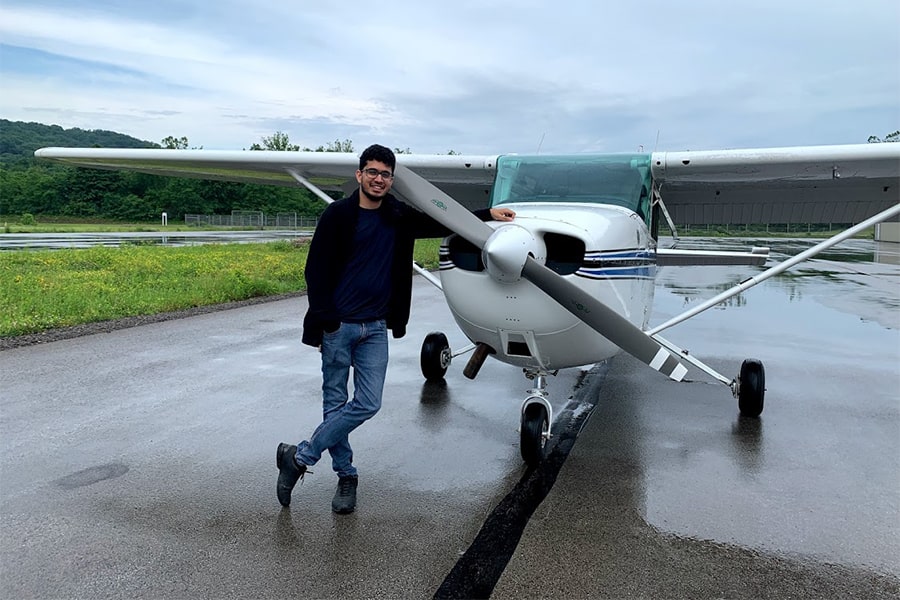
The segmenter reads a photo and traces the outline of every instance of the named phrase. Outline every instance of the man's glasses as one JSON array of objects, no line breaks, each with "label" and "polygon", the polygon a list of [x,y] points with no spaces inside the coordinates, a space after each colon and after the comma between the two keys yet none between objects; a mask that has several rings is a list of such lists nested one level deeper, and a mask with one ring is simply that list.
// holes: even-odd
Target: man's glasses
[{"label": "man's glasses", "polygon": [[372,168],[368,168],[361,171],[371,179],[374,179],[380,175],[383,179],[387,181],[393,179],[393,174],[389,171],[382,171]]}]

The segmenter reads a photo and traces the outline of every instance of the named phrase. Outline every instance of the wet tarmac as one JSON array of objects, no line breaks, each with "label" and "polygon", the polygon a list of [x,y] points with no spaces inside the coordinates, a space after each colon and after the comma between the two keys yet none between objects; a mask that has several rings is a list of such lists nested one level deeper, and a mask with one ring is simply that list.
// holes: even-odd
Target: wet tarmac
[{"label": "wet tarmac", "polygon": [[[780,598],[835,597],[897,598],[900,593],[900,255],[900,246],[853,240],[839,251],[771,280],[664,333],[666,337],[731,377],[745,357],[757,357],[766,364],[766,408],[760,420],[741,420],[729,389],[692,369],[687,383],[675,384],[624,355],[589,371],[567,370],[548,381],[558,418],[548,460],[536,470],[524,470],[518,452],[518,409],[530,384],[517,369],[489,360],[474,383],[461,376],[466,356],[455,359],[444,386],[423,385],[417,362],[424,334],[443,329],[455,347],[464,344],[438,291],[417,276],[410,335],[393,343],[384,410],[351,436],[360,473],[359,508],[352,516],[334,516],[329,509],[335,481],[326,457],[298,487],[290,510],[282,510],[274,496],[276,444],[307,436],[320,417],[318,354],[299,343],[304,297],[0,352],[0,596],[85,598],[308,597]],[[752,267],[662,268],[658,278],[653,324],[662,322],[756,272]],[[810,241],[773,241],[773,255],[804,249]]]}]

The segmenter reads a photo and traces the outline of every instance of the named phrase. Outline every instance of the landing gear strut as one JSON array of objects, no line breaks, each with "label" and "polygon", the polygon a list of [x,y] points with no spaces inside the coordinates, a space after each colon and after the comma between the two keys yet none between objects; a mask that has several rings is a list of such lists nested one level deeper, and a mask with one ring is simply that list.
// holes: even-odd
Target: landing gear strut
[{"label": "landing gear strut", "polygon": [[[541,370],[525,369],[525,377],[534,382],[534,387],[529,391],[521,409],[520,436],[520,450],[522,458],[527,465],[532,467],[540,463],[544,457],[546,445],[551,436],[552,408],[546,393],[546,376],[551,373]],[[443,379],[454,355],[451,351],[447,337],[441,332],[431,332],[426,337],[422,345],[420,356],[420,364],[423,375],[428,382],[439,381]],[[468,378],[474,378],[486,358],[493,350],[485,344],[475,344],[458,353],[475,350],[464,373]]]},{"label": "landing gear strut", "polygon": [[758,359],[750,358],[743,361],[739,375],[730,380],[693,356],[686,350],[680,348],[656,335],[650,336],[680,358],[696,367],[731,388],[732,394],[738,401],[739,411],[742,416],[756,418],[762,413],[764,405],[765,383],[765,374],[762,362]]}]

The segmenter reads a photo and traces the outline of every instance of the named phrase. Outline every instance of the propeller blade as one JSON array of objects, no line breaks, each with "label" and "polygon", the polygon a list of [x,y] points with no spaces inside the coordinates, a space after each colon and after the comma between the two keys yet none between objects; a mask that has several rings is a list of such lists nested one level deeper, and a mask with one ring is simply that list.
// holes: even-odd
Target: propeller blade
[{"label": "propeller blade", "polygon": [[630,354],[674,380],[680,381],[688,371],[676,357],[625,318],[571,282],[529,256],[526,261],[521,275],[558,302],[558,303],[602,335]]},{"label": "propeller blade", "polygon": [[479,248],[482,249],[494,230],[447,194],[430,182],[399,163],[395,168],[393,188],[414,206]]}]

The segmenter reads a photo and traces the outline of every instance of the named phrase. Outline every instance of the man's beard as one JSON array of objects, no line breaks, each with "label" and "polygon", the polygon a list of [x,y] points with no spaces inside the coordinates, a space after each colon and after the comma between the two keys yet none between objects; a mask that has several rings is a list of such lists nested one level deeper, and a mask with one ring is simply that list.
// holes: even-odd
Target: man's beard
[{"label": "man's beard", "polygon": [[383,190],[381,195],[373,195],[367,191],[365,186],[361,186],[361,193],[366,196],[366,198],[373,202],[378,202],[382,201],[387,194],[387,190]]}]

